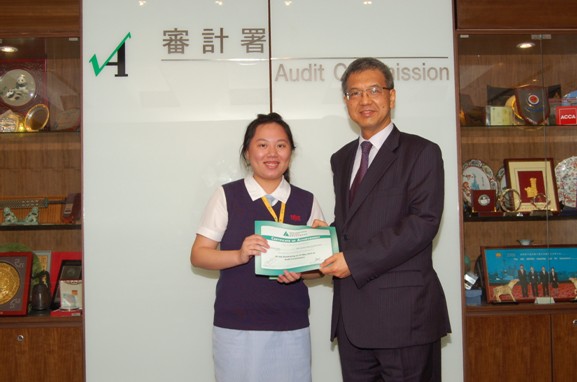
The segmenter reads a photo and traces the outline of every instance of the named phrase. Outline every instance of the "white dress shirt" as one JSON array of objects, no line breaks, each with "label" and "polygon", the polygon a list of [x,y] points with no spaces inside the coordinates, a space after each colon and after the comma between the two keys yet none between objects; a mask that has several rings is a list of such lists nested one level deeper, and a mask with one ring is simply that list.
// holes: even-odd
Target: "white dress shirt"
[{"label": "white dress shirt", "polygon": [[[369,153],[369,167],[381,147],[392,131],[393,127],[392,121],[386,128],[380,131],[369,139],[369,140],[373,146]],[[357,172],[360,166],[361,156],[361,142],[367,141],[360,136],[359,137],[359,143],[355,157],[349,187],[351,186]]]}]

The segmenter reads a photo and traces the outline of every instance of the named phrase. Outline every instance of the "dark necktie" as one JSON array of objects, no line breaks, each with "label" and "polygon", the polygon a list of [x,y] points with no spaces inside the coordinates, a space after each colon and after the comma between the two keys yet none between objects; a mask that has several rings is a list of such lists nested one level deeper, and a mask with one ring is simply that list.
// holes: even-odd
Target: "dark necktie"
[{"label": "dark necktie", "polygon": [[360,184],[368,169],[369,153],[372,147],[371,141],[365,141],[361,143],[361,161],[360,166],[351,186],[349,198],[349,205],[352,204],[355,194]]}]

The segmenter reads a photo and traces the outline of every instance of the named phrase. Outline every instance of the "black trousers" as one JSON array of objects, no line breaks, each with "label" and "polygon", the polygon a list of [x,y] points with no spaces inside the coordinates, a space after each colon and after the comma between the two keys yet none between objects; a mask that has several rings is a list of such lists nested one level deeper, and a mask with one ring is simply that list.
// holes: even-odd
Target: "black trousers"
[{"label": "black trousers", "polygon": [[441,382],[441,343],[440,339],[432,343],[395,349],[368,349],[358,348],[350,342],[340,319],[337,331],[337,335],[343,382]]}]

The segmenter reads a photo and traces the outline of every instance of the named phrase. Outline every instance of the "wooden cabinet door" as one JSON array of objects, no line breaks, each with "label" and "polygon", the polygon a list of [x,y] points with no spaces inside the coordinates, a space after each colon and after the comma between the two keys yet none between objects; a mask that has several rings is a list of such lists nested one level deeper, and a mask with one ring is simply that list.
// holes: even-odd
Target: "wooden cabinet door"
[{"label": "wooden cabinet door", "polygon": [[551,381],[551,336],[550,316],[546,314],[525,315],[499,315],[467,317],[465,323],[465,382],[494,382],[498,381],[517,382],[544,382]]},{"label": "wooden cabinet door", "polygon": [[8,382],[17,380],[17,375],[15,365],[16,360],[18,356],[17,338],[20,333],[17,332],[11,329],[0,329],[0,363],[1,367],[0,376],[0,382]]},{"label": "wooden cabinet door", "polygon": [[0,362],[2,366],[0,374],[0,382],[25,382],[32,381],[55,382],[82,382],[84,378],[83,362],[82,327],[45,327],[43,328],[10,328],[0,329]]},{"label": "wooden cabinet door", "polygon": [[577,374],[577,313],[565,313],[563,314],[556,314],[552,315],[553,368],[554,382],[570,382],[574,381]]}]

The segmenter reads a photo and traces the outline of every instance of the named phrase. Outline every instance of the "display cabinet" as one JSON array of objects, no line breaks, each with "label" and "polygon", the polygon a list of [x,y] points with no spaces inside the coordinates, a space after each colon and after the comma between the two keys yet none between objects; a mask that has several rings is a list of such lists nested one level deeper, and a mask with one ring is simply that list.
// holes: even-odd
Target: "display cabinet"
[{"label": "display cabinet", "polygon": [[[3,251],[26,248],[39,253],[82,254],[82,228],[80,212],[81,178],[81,49],[80,16],[81,2],[77,0],[50,0],[42,1],[24,0],[3,5],[0,29],[0,148],[0,203],[3,213],[0,228],[0,246]],[[80,381],[84,380],[83,317],[53,317],[47,312],[29,311],[28,316],[8,316],[0,314],[0,381]],[[56,282],[56,275],[51,275],[51,281]]]},{"label": "display cabinet", "polygon": [[[577,102],[577,32],[569,29],[544,29],[531,31],[518,29],[465,29],[468,22],[465,17],[456,23],[455,42],[458,101],[458,138],[460,143],[462,216],[461,220],[462,272],[467,281],[463,287],[463,311],[465,380],[474,382],[500,380],[571,381],[575,374],[574,355],[577,350],[577,288],[572,279],[577,277]],[[536,270],[534,290],[529,280],[531,267]],[[459,18],[459,5],[471,6],[468,1],[456,1],[456,14]],[[500,14],[506,10],[492,7],[491,14]]]}]

